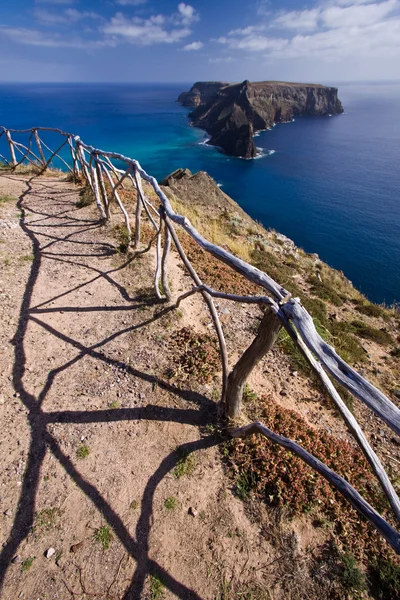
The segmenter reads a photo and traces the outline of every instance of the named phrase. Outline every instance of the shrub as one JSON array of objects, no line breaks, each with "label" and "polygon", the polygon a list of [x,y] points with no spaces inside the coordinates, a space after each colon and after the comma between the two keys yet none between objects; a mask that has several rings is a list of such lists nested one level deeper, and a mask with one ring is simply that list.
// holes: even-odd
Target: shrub
[{"label": "shrub", "polygon": [[389,333],[383,330],[375,328],[362,321],[358,320],[352,320],[350,325],[354,332],[362,338],[371,340],[379,344],[386,345],[393,343],[393,340]]}]

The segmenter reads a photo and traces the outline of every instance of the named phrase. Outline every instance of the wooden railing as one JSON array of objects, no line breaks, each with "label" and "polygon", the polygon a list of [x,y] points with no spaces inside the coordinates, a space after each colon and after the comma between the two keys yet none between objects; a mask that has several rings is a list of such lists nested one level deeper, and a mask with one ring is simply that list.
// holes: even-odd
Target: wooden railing
[{"label": "wooden railing", "polygon": [[[172,302],[172,295],[168,283],[168,259],[172,241],[194,284],[192,289],[175,299],[175,307],[192,294],[201,294],[209,310],[218,336],[222,367],[222,386],[221,403],[228,417],[235,418],[240,414],[244,384],[253,368],[273,345],[281,327],[285,329],[321,381],[326,391],[334,402],[372,468],[391,506],[396,519],[400,522],[400,500],[379,458],[370,445],[357,421],[334,386],[332,379],[339,383],[367,406],[396,433],[400,436],[400,410],[388,397],[347,364],[317,332],[313,320],[297,298],[292,298],[288,291],[268,275],[203,237],[185,216],[176,213],[155,178],[147,174],[137,161],[118,153],[100,150],[83,142],[79,136],[57,129],[40,127],[24,130],[14,130],[1,127],[0,138],[4,136],[9,157],[0,154],[0,158],[8,168],[15,170],[19,165],[29,164],[39,173],[44,171],[58,159],[77,181],[83,177],[93,193],[101,220],[106,222],[110,217],[110,204],[115,201],[122,213],[129,243],[137,250],[140,244],[142,216],[145,212],[155,232],[150,245],[155,241],[156,259],[154,279],[154,292],[159,300]],[[331,483],[365,518],[369,520],[400,555],[400,535],[350,484],[298,444],[271,431],[260,422],[242,427],[229,430],[232,436],[239,437],[258,433],[287,448],[296,454]],[[215,297],[237,302],[262,305],[265,310],[257,335],[230,372],[223,329],[214,302]],[[266,296],[228,294],[211,288],[203,283],[187,256],[179,239],[175,226],[183,230],[204,250],[242,275],[249,281],[266,291]],[[119,193],[128,180],[136,194],[135,223],[133,235],[129,215]],[[54,152],[42,139],[45,132],[59,135],[60,142]],[[151,185],[157,205],[144,193],[142,180]],[[16,142],[14,134],[28,136],[27,143]]]}]

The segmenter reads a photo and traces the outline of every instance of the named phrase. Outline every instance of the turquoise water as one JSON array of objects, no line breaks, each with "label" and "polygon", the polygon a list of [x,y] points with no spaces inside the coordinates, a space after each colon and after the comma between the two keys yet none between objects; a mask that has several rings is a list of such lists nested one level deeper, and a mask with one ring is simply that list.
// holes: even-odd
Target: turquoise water
[{"label": "turquoise water", "polygon": [[343,270],[356,286],[372,300],[387,303],[400,302],[400,121],[399,116],[400,84],[339,85],[339,95],[345,107],[345,115],[319,118],[298,118],[294,123],[278,125],[273,130],[261,133],[255,140],[266,156],[252,161],[229,157],[204,144],[205,132],[189,127],[186,110],[174,102],[180,91],[188,89],[190,85],[142,85],[14,84],[0,86],[0,123],[8,127],[55,126],[78,134],[86,142],[106,150],[114,150],[138,159],[148,172],[160,179],[178,167],[208,171],[237,202],[253,217],[288,236],[307,251],[316,253],[333,267]]}]

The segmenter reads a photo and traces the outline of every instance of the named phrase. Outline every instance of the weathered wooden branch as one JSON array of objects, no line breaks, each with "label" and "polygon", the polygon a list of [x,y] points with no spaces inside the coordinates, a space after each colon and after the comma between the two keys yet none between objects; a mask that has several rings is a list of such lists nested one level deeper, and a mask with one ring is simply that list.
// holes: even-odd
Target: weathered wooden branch
[{"label": "weathered wooden branch", "polygon": [[95,201],[100,213],[102,220],[106,220],[106,213],[103,207],[100,196],[99,187],[96,170],[93,164],[93,157],[91,156],[89,165],[91,173],[93,188],[93,192],[95,197]]},{"label": "weathered wooden branch", "polygon": [[256,422],[245,426],[230,430],[229,432],[232,437],[239,438],[246,437],[258,433],[286,448],[297,455],[314,470],[320,474],[342,494],[352,505],[355,509],[371,522],[397,553],[400,554],[400,536],[398,532],[382,518],[372,506],[343,478],[295,442],[270,430],[262,422]]},{"label": "weathered wooden branch", "polygon": [[302,306],[298,299],[293,299],[282,306],[283,313],[292,321],[309,350],[318,358],[326,369],[334,378],[378,415],[395,432],[400,436],[400,410],[380,391],[349,366],[345,362],[328,343],[321,338],[315,328],[313,319]]},{"label": "weathered wooden branch", "polygon": [[259,326],[257,335],[251,344],[242,355],[229,375],[227,384],[226,403],[227,413],[230,418],[236,418],[240,415],[242,403],[243,392],[244,386],[251,372],[265,355],[273,346],[281,328],[281,323],[274,312],[268,307]]},{"label": "weathered wooden branch", "polygon": [[[218,314],[211,296],[203,290],[202,295],[209,309],[214,325],[218,337],[221,357],[222,369],[222,384],[221,403],[225,403],[227,380],[229,367],[228,362],[228,358],[226,345],[223,331]],[[186,268],[197,286],[201,286],[202,283],[197,273],[188,259],[177,236],[172,223],[169,220],[167,216],[165,216],[165,222],[170,232],[176,248]]]},{"label": "weathered wooden branch", "polygon": [[131,229],[130,225],[129,216],[123,204],[117,191],[108,169],[102,163],[102,167],[111,187],[112,193],[109,202],[110,205],[114,196],[122,212],[124,217],[125,225],[130,243],[132,232],[131,234]]},{"label": "weathered wooden branch", "polygon": [[13,142],[11,137],[10,130],[7,130],[5,131],[9,147],[10,154],[11,158],[11,163],[14,167],[17,163],[14,149]]},{"label": "weathered wooden branch", "polygon": [[46,162],[45,156],[43,150],[41,143],[41,141],[37,130],[35,128],[34,133],[34,135],[36,143],[41,161],[42,165],[44,166]]},{"label": "weathered wooden branch", "polygon": [[383,465],[370,445],[357,421],[352,413],[346,405],[319,362],[314,357],[303,341],[281,311],[280,316],[286,330],[321,381],[325,389],[336,405],[342,416],[346,424],[352,433],[362,451],[372,468],[390,504],[397,519],[400,521],[400,500],[384,469]]},{"label": "weathered wooden branch", "polygon": [[95,158],[95,165],[98,184],[105,212],[106,218],[108,220],[110,220],[110,208],[106,190],[104,183],[103,174],[101,170],[101,167],[96,157]]},{"label": "weathered wooden branch", "polygon": [[137,193],[137,197],[135,219],[135,232],[134,245],[135,249],[139,248],[141,236],[141,216],[143,201],[143,193],[141,184],[140,175],[135,168],[134,173],[134,178],[136,185]]},{"label": "weathered wooden branch", "polygon": [[156,248],[156,266],[154,280],[154,287],[157,298],[161,300],[163,297],[159,288],[161,272],[161,246],[162,226],[161,228],[162,222],[162,218],[160,214],[160,226],[157,233]]},{"label": "weathered wooden branch", "polygon": [[171,236],[170,231],[167,226],[164,219],[164,241],[162,258],[161,265],[161,281],[162,285],[167,301],[170,302],[172,298],[171,290],[170,289],[168,279],[168,261],[171,245]]}]

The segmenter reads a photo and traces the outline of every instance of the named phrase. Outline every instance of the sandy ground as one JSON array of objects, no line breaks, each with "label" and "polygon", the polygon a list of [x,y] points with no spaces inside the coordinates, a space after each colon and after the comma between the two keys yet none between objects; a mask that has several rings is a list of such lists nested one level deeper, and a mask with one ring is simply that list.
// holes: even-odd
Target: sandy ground
[{"label": "sandy ground", "polygon": [[[149,254],[129,263],[114,250],[115,241],[99,223],[93,207],[76,209],[77,191],[73,185],[59,179],[1,175],[0,195],[10,194],[16,197],[0,206],[1,300],[0,408],[2,421],[0,498],[1,574],[4,600],[84,598],[172,598],[215,599],[236,581],[262,583],[263,571],[256,569],[274,559],[272,548],[257,525],[248,521],[241,502],[234,498],[222,469],[215,438],[203,430],[215,408],[215,402],[205,395],[167,382],[161,376],[168,359],[170,331],[188,325],[206,329],[210,319],[197,298],[191,298],[179,318],[174,314],[163,314],[163,307],[143,299],[138,291],[151,285],[153,256]],[[177,478],[174,470],[182,455],[179,447],[193,456],[193,474]],[[176,291],[184,287],[185,279],[173,256],[170,276]],[[109,531],[112,536],[108,550],[98,539]],[[173,509],[165,507],[166,499],[174,498]],[[158,597],[158,577],[164,586]],[[50,558],[44,556],[49,549],[56,550]]]}]

